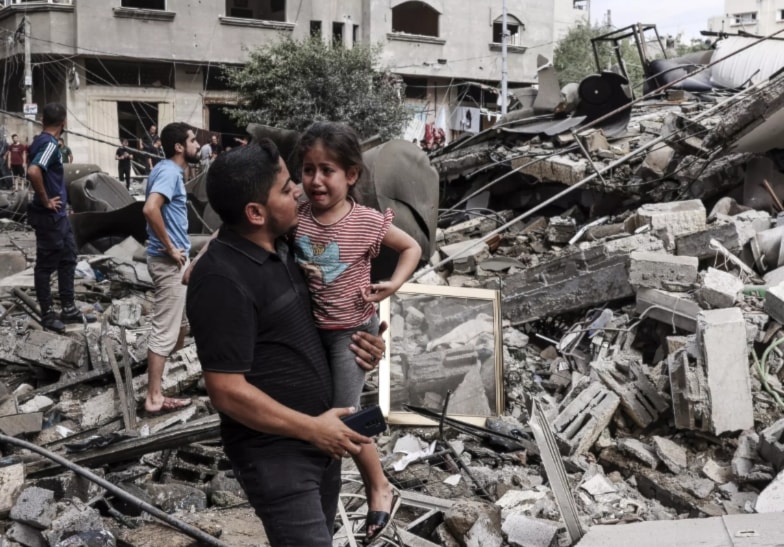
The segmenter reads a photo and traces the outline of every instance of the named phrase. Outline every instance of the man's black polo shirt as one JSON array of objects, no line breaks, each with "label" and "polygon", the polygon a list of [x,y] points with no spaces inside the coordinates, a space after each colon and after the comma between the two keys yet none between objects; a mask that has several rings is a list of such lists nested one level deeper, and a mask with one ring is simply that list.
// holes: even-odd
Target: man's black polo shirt
[{"label": "man's black polo shirt", "polygon": [[[270,253],[234,232],[224,227],[194,267],[189,283],[187,295],[187,314],[203,371],[243,373],[249,382],[282,404],[309,415],[319,415],[332,407],[332,379],[326,355],[312,318],[308,289],[300,270],[284,242],[278,242],[277,254]],[[259,446],[280,438],[252,430],[221,414],[221,431],[225,447],[239,442]]]}]

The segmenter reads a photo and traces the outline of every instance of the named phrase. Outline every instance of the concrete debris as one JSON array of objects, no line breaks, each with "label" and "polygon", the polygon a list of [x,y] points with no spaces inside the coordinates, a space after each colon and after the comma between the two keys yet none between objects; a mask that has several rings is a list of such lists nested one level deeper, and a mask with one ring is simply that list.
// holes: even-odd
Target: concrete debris
[{"label": "concrete debris", "polygon": [[[501,325],[472,302],[427,295],[427,306],[392,307],[388,353],[392,367],[388,400],[404,400],[440,415],[447,400],[453,413],[492,418],[481,425],[445,421],[442,428],[394,425],[376,439],[386,473],[403,494],[403,505],[387,535],[411,545],[660,545],[671,544],[700,528],[707,542],[719,524],[734,533],[777,533],[763,513],[784,511],[784,353],[784,232],[779,201],[784,195],[784,161],[776,141],[763,152],[748,153],[743,140],[781,107],[781,76],[706,100],[685,90],[634,104],[624,126],[563,130],[573,118],[514,122],[454,141],[429,156],[440,178],[442,215],[427,253],[432,264],[414,280],[422,285],[497,289],[501,303]],[[218,418],[206,394],[193,341],[167,361],[163,393],[191,397],[193,405],[173,413],[130,421],[130,411],[143,405],[151,288],[140,240],[134,237],[80,255],[76,305],[97,321],[70,325],[62,335],[42,330],[32,298],[35,243],[28,227],[11,221],[0,234],[0,434],[26,440],[92,470],[135,497],[239,545],[264,545],[264,536],[218,443]],[[0,442],[0,545],[186,545],[179,533],[147,518],[142,509],[20,447]],[[88,252],[121,239],[82,220]],[[371,373],[362,404],[379,400],[380,379]],[[346,462],[344,492],[356,494],[356,471]],[[140,217],[139,206],[123,205],[122,219]],[[495,356],[503,360],[502,375],[493,366]],[[345,529],[335,545],[349,545]],[[253,536],[234,534],[243,525]],[[504,414],[494,416],[498,399]]]}]

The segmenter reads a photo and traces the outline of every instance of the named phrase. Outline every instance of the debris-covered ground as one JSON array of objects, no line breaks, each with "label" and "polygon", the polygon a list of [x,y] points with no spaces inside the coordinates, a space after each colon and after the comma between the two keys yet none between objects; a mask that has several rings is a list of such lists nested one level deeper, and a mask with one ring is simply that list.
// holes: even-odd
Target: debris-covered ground
[{"label": "debris-covered ground", "polygon": [[[430,160],[441,176],[445,207],[431,265],[415,276],[418,283],[496,289],[501,294],[504,412],[479,426],[445,419],[440,426],[392,426],[377,439],[385,468],[404,499],[388,534],[390,544],[483,546],[630,545],[665,545],[675,523],[697,518],[706,531],[716,516],[756,533],[762,546],[783,542],[763,514],[784,511],[784,352],[784,226],[781,221],[784,178],[779,169],[777,128],[768,127],[781,110],[783,77],[738,91],[696,96],[678,90],[636,103],[623,132],[609,138],[601,128],[560,132],[511,121],[437,151]],[[10,213],[0,225],[0,523],[0,545],[264,545],[263,532],[232,474],[218,442],[218,419],[203,388],[194,345],[188,345],[167,364],[163,390],[193,397],[190,407],[157,417],[142,414],[151,287],[140,242],[129,236],[100,254],[80,255],[76,302],[91,321],[58,335],[39,328],[32,289],[33,234]],[[364,513],[358,476],[347,461],[336,545],[354,545],[352,532]],[[368,377],[366,403],[379,396],[378,375]],[[450,342],[465,345],[473,332],[455,327]],[[11,191],[2,197],[13,209],[19,198]],[[633,526],[643,522],[649,526],[643,535]],[[401,342],[393,328],[391,345]]]}]

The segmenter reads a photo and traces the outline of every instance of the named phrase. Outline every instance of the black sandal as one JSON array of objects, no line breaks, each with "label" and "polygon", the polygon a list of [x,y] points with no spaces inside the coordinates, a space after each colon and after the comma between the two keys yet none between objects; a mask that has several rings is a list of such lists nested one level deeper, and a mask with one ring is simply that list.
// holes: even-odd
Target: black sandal
[{"label": "black sandal", "polygon": [[380,538],[393,519],[399,508],[402,501],[399,491],[393,487],[393,497],[390,512],[382,511],[368,511],[366,518],[365,530],[368,530],[371,525],[380,527],[371,535],[367,531],[363,543],[365,547],[370,546],[376,539]]}]

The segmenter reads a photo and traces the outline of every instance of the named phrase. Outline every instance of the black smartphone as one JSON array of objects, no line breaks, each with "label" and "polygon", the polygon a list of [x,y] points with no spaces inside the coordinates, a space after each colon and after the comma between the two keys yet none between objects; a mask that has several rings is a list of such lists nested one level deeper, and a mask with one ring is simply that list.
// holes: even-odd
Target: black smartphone
[{"label": "black smartphone", "polygon": [[384,417],[379,406],[375,405],[370,407],[365,408],[342,418],[345,424],[353,430],[363,435],[368,437],[376,435],[385,431],[387,427]]}]

